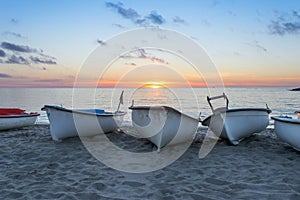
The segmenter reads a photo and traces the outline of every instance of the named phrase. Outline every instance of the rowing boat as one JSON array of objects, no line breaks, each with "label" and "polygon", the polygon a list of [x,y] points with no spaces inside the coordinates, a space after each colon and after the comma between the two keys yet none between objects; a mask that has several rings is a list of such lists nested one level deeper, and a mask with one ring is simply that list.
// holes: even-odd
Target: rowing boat
[{"label": "rowing boat", "polygon": [[18,108],[0,108],[0,130],[4,130],[16,128],[22,128],[22,127],[34,125],[39,114],[35,113],[36,112],[27,113],[23,110]]},{"label": "rowing boat", "polygon": [[[219,96],[213,97],[207,97],[207,100],[212,110],[213,114],[207,117],[202,121],[202,125],[207,126],[213,131],[215,135],[224,139],[228,139],[230,143],[234,145],[238,145],[242,140],[250,136],[255,133],[263,131],[269,124],[269,115],[272,111],[268,108],[237,108],[229,109],[228,107],[229,101],[226,95],[224,94]],[[214,109],[210,101],[220,98],[224,98],[226,101],[226,107],[221,107]]]},{"label": "rowing boat", "polygon": [[45,105],[42,110],[46,111],[48,117],[50,122],[50,129],[51,135],[53,140],[58,141],[70,137],[78,136],[83,137],[106,133],[111,132],[118,129],[122,122],[123,116],[127,113],[122,111],[112,112],[107,112],[103,110],[97,109],[69,109],[58,106]]},{"label": "rowing boat", "polygon": [[183,113],[171,107],[165,106],[132,106],[128,108],[132,110],[132,122],[134,127],[137,131],[139,133],[139,137],[146,138],[156,145],[158,151],[163,147],[167,145],[173,145],[185,142],[191,142],[194,138],[198,127],[199,119],[194,118]]}]

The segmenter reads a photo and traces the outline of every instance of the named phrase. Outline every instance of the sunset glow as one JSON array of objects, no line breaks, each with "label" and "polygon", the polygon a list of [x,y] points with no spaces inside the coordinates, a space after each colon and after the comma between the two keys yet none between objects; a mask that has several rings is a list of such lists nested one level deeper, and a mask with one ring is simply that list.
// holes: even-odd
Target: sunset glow
[{"label": "sunset glow", "polygon": [[[227,87],[287,86],[291,87],[300,85],[300,61],[298,56],[300,35],[300,18],[299,1],[292,0],[287,3],[283,1],[267,1],[262,4],[259,0],[231,1],[205,1],[173,2],[170,10],[170,4],[163,1],[139,1],[133,2],[124,0],[118,3],[111,1],[93,1],[72,3],[68,2],[61,2],[58,7],[56,2],[47,0],[40,2],[29,0],[16,3],[15,1],[5,1],[0,9],[1,21],[0,48],[0,87],[73,87],[78,74],[87,59],[97,47],[111,47],[107,43],[110,39],[129,31],[146,27],[153,27],[175,31],[189,38],[202,47],[214,64]],[[171,55],[162,50],[155,52],[145,48],[137,47],[135,52],[129,52],[114,56],[119,59],[113,62],[117,67],[103,76],[98,76],[96,80],[89,77],[94,71],[88,72],[84,80],[80,80],[77,87],[141,87],[157,89],[163,87],[206,87],[205,79],[211,80],[210,77],[200,77],[186,61],[175,56],[183,50],[168,51]],[[161,69],[149,69],[153,65]],[[149,83],[150,82],[165,82],[165,84]],[[200,58],[199,52],[192,52]],[[169,39],[162,35],[161,40]],[[147,38],[145,38],[145,47],[147,47]],[[99,67],[103,63],[94,63]],[[177,44],[181,41],[171,41]],[[35,31],[38,26],[40,31]],[[124,46],[128,45],[124,40]]]},{"label": "sunset glow", "polygon": [[161,86],[157,85],[151,85],[150,87],[154,89],[161,88]]},{"label": "sunset glow", "polygon": [[158,83],[154,83],[156,82],[152,83],[147,83],[142,87],[145,88],[152,88],[153,89],[164,88],[164,86],[162,84]]}]

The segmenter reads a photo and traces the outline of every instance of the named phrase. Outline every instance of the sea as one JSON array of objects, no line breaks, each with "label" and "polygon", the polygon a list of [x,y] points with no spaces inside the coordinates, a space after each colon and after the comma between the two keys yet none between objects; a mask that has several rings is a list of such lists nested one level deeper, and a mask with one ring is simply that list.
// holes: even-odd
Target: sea
[{"label": "sea", "polygon": [[[295,111],[300,110],[300,92],[294,91],[288,91],[292,88],[284,87],[260,87],[238,88],[233,88],[123,88],[32,88],[0,88],[0,107],[15,107],[24,109],[29,112],[38,112],[40,115],[36,124],[48,124],[49,121],[45,112],[40,109],[47,105],[56,105],[68,108],[90,108],[103,109],[107,111],[113,111],[120,110],[128,112],[123,123],[131,124],[131,112],[129,108],[131,105],[140,106],[149,105],[154,106],[162,105],[172,107],[184,113],[197,118],[204,118],[212,113],[211,109],[207,101],[207,96],[216,96],[220,95],[224,92],[228,96],[229,102],[229,108],[249,107],[250,108],[263,108],[268,107],[273,111],[269,116],[288,115],[295,115]],[[213,107],[216,108],[225,105],[225,101],[221,98],[211,102]],[[272,119],[269,126],[273,125]]]}]

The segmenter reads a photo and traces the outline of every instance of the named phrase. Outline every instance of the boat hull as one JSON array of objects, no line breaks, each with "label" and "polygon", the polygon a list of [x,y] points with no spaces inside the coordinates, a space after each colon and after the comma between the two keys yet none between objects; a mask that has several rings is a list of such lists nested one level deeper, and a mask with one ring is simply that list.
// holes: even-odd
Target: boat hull
[{"label": "boat hull", "polygon": [[81,136],[79,137],[93,136],[98,134],[102,134],[114,131],[122,124],[123,116],[127,113],[123,112],[119,112],[115,114],[111,113],[106,113],[98,114],[92,111],[94,110],[72,110],[58,107],[54,106],[44,106],[43,110],[45,110],[49,119],[50,123],[50,129],[51,135],[53,140],[58,141],[70,137]]},{"label": "boat hull", "polygon": [[272,110],[260,108],[257,109],[253,108],[243,108],[241,109],[230,109],[222,112],[218,112],[210,116],[203,120],[202,125],[207,126],[218,136],[224,139],[228,139],[231,144],[235,145],[239,144],[239,142],[245,138],[250,136],[254,133],[260,132],[268,126],[269,122],[269,114]]},{"label": "boat hull", "polygon": [[180,112],[170,107],[164,106],[136,106],[134,107],[129,107],[132,111],[132,122],[134,127],[137,131],[139,133],[138,137],[146,138],[150,141],[157,146],[158,150],[167,145],[173,145],[185,142],[192,142],[195,136],[198,126],[199,120],[191,117]]},{"label": "boat hull", "polygon": [[31,115],[27,114],[29,115],[17,116],[10,116],[0,117],[0,130],[5,130],[17,128],[21,128],[26,126],[30,126],[35,124],[38,115],[40,114],[33,114]]},{"label": "boat hull", "polygon": [[300,119],[293,119],[278,117],[271,117],[274,121],[274,127],[275,133],[277,136],[277,137],[291,146],[295,149],[299,151],[300,151]]}]

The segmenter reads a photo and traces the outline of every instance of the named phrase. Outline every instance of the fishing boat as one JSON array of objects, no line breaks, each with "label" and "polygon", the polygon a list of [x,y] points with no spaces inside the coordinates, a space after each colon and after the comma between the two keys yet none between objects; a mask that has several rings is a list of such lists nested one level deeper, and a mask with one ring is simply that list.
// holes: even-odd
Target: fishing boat
[{"label": "fishing boat", "polygon": [[4,130],[18,128],[22,128],[22,127],[34,125],[39,114],[35,113],[36,112],[27,113],[23,110],[18,108],[0,108],[0,130]]},{"label": "fishing boat", "polygon": [[[287,116],[275,116],[270,118],[274,120],[274,127],[275,133],[277,136],[277,137],[291,146],[295,149],[299,151],[300,151],[300,118],[295,118]],[[297,112],[299,117],[300,113],[300,112]]]},{"label": "fishing boat", "polygon": [[[213,97],[207,97],[208,103],[213,113],[213,114],[207,117],[202,121],[202,125],[207,126],[213,131],[215,135],[224,139],[228,139],[232,145],[238,145],[243,139],[248,137],[255,133],[260,132],[268,126],[269,122],[269,115],[271,112],[267,105],[266,108],[236,108],[228,109],[229,101],[227,97],[224,93],[222,95]],[[212,105],[211,100],[219,99],[223,97],[226,102],[226,107],[221,107],[214,109]]]},{"label": "fishing boat", "polygon": [[53,140],[58,141],[62,140],[69,137],[80,136],[80,137],[93,136],[98,134],[102,134],[106,133],[111,132],[118,129],[121,124],[123,117],[126,113],[121,111],[111,112],[107,112],[103,110],[97,109],[69,109],[59,106],[45,105],[41,110],[46,111],[48,118],[50,122],[50,129],[51,135]]},{"label": "fishing boat", "polygon": [[191,142],[194,138],[198,127],[199,119],[194,118],[183,113],[173,108],[166,106],[132,106],[128,108],[132,110],[132,122],[134,127],[138,133],[138,137],[146,138],[150,141],[157,146],[157,150],[160,151],[161,148],[167,145],[173,145],[185,142]]}]

